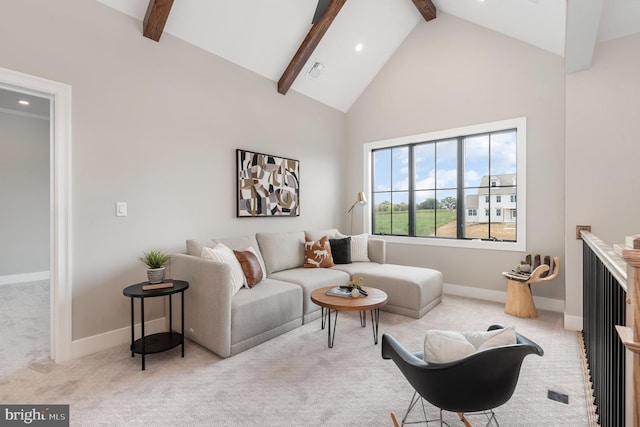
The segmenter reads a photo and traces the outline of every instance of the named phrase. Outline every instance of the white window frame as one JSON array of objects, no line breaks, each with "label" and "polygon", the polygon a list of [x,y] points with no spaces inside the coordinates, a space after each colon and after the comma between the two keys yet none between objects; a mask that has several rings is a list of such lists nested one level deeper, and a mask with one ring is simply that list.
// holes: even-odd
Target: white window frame
[{"label": "white window frame", "polygon": [[[421,237],[375,235],[375,237],[394,243],[434,246],[513,251],[526,251],[526,139],[527,133],[526,129],[527,121],[525,116],[509,119],[455,128],[365,143],[363,145],[363,187],[371,200],[371,176],[372,172],[371,153],[374,149],[387,148],[420,142],[447,139],[465,135],[493,132],[515,128],[517,133],[517,179],[516,206],[518,211],[517,218],[517,229],[516,242],[491,241],[476,239],[469,240]],[[363,209],[364,230],[371,234],[372,224],[371,209]]]}]

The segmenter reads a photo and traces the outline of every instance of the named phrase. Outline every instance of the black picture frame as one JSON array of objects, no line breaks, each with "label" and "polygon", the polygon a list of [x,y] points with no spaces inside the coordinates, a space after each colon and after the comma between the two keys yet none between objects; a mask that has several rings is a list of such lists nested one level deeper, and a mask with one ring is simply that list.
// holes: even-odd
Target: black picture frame
[{"label": "black picture frame", "polygon": [[282,157],[240,149],[236,149],[237,191],[236,216],[240,218],[247,217],[273,217],[300,216],[300,191],[299,161]]}]

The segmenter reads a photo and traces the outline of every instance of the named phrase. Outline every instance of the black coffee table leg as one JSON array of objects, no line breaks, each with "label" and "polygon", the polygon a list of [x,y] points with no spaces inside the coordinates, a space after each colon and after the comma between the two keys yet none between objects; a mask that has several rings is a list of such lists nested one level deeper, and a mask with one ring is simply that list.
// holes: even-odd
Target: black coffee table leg
[{"label": "black coffee table leg", "polygon": [[366,311],[359,311],[361,327],[366,327]]},{"label": "black coffee table leg", "polygon": [[333,348],[334,340],[335,336],[335,332],[337,324],[338,310],[334,310],[335,312],[333,331],[332,332],[331,323],[331,310],[327,308],[328,316],[328,346],[329,348]]},{"label": "black coffee table leg", "polygon": [[379,308],[375,308],[377,309],[371,310],[372,325],[374,338],[374,344],[378,344],[378,340],[379,320]]}]

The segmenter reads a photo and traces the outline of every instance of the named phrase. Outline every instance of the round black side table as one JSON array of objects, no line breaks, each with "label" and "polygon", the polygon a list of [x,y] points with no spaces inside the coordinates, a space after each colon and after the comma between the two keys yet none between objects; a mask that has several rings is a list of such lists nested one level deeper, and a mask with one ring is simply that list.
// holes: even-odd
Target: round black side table
[{"label": "round black side table", "polygon": [[[131,302],[131,346],[132,358],[137,353],[142,355],[142,370],[145,370],[145,355],[165,351],[180,345],[182,346],[182,357],[184,357],[184,292],[189,286],[189,282],[178,280],[166,280],[162,283],[167,283],[172,282],[174,286],[165,288],[149,290],[143,290],[143,286],[149,285],[149,282],[143,282],[126,287],[123,291],[124,295],[130,298]],[[144,314],[144,302],[145,298],[161,297],[166,295],[169,299],[169,331],[153,334],[145,337]],[[180,292],[181,298],[181,333],[173,332],[172,325],[172,295]],[[140,299],[141,336],[138,340],[134,340],[134,299]]]}]

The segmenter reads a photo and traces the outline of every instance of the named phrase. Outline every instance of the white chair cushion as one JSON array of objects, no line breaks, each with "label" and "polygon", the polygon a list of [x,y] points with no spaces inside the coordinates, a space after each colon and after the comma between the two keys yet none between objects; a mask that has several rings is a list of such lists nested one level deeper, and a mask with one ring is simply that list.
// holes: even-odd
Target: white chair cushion
[{"label": "white chair cushion", "polygon": [[446,363],[461,359],[477,351],[499,346],[514,344],[516,343],[515,327],[508,327],[503,329],[498,329],[490,331],[469,331],[465,332],[432,330],[427,331],[424,342],[424,360],[430,363]]}]

